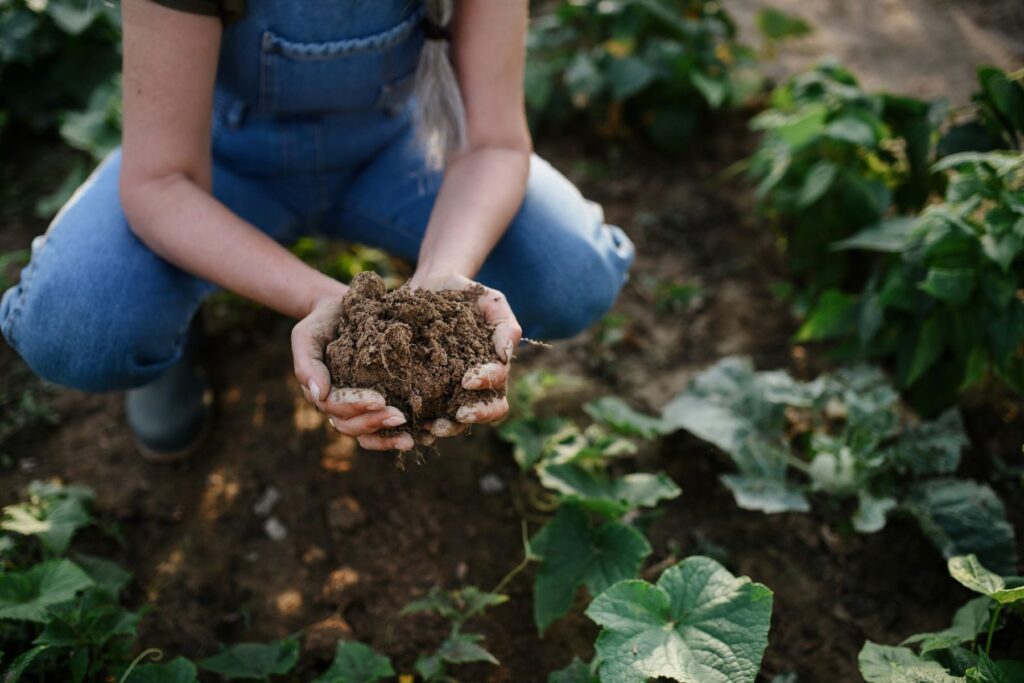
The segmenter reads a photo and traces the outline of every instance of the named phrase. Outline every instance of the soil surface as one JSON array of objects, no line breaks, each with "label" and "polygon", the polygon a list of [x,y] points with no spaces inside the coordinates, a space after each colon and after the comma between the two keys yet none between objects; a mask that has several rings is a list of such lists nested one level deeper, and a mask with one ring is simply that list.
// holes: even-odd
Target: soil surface
[{"label": "soil surface", "polygon": [[355,277],[342,303],[343,313],[337,327],[338,337],[326,349],[333,386],[372,389],[383,396],[387,405],[397,407],[405,416],[412,434],[418,434],[420,423],[443,418],[455,421],[458,408],[480,401],[479,394],[462,388],[463,377],[469,369],[491,362],[500,362],[492,341],[492,330],[485,322],[476,302],[485,290],[478,286],[463,290],[431,291],[404,286],[388,293],[380,275],[365,271]]}]

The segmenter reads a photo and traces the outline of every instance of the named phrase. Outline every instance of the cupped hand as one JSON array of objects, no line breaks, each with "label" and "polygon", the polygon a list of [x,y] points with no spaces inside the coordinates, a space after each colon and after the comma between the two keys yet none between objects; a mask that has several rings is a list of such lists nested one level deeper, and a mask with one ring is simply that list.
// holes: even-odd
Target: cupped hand
[{"label": "cupped hand", "polygon": [[325,361],[326,346],[335,338],[337,322],[342,314],[343,293],[316,300],[307,316],[298,322],[292,330],[291,341],[295,376],[299,380],[304,396],[322,412],[327,414],[333,427],[342,433],[356,438],[361,446],[369,450],[410,450],[416,445],[411,435],[405,432],[390,437],[377,434],[380,429],[402,426],[406,421],[401,411],[394,407],[386,405],[384,397],[379,392],[360,388],[332,388],[330,374]]},{"label": "cupped hand", "polygon": [[[522,338],[522,330],[504,294],[460,275],[431,276],[417,277],[418,273],[410,281],[411,286],[431,290],[462,290],[477,286],[483,289],[476,302],[485,322],[493,329],[492,340],[500,362],[492,362],[469,368],[461,379],[463,388],[473,391],[496,390],[505,391],[514,350]],[[454,422],[448,419],[439,419],[423,424],[424,432],[417,437],[421,443],[430,444],[435,438],[455,436],[463,432],[472,424],[493,423],[502,420],[508,412],[509,406],[506,395],[495,398],[485,398],[459,408]]]}]

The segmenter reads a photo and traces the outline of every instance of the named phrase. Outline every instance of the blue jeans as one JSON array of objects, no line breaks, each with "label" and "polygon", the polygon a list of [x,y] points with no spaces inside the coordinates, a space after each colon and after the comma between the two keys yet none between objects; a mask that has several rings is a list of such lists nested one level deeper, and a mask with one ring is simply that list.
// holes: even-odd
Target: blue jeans
[{"label": "blue jeans", "polygon": [[[303,13],[303,25],[281,27],[279,15],[264,9],[274,3],[250,3],[250,15],[226,31],[212,122],[213,195],[236,214],[284,245],[308,234],[362,242],[415,262],[442,175],[428,168],[413,139],[409,83],[421,40],[415,7],[405,0],[360,4],[402,13],[385,21],[377,13],[367,19],[385,23],[378,33],[323,42],[324,23]],[[97,169],[33,245],[31,261],[0,302],[0,332],[36,373],[51,381],[89,391],[119,390],[147,384],[180,359],[187,331],[201,301],[216,288],[160,258],[136,238],[126,222],[117,193],[121,156],[117,149]],[[613,305],[635,255],[633,245],[619,228],[604,224],[602,211],[545,161],[533,156],[523,205],[476,278],[505,293],[527,336],[546,340],[573,336],[602,316]],[[239,69],[239,60],[258,59],[260,69]],[[314,42],[295,42],[296,35]]]}]

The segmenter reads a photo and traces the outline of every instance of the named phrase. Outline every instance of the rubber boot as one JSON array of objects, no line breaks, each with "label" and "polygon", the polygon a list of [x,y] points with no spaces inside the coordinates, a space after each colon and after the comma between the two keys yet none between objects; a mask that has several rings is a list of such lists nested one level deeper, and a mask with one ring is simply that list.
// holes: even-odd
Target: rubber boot
[{"label": "rubber boot", "polygon": [[136,446],[145,460],[160,463],[178,462],[191,456],[203,443],[211,425],[213,414],[213,394],[198,363],[198,349],[202,335],[198,322],[193,324],[181,359],[150,384],[126,392],[125,403],[127,422],[134,435]]}]

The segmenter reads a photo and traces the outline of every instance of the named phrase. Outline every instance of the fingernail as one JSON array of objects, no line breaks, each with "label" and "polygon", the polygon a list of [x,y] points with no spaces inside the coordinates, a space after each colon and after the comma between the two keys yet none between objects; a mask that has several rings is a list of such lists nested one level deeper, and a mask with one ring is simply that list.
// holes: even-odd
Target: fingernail
[{"label": "fingernail", "polygon": [[462,406],[457,410],[456,419],[460,422],[473,422],[476,418],[476,412],[467,406]]},{"label": "fingernail", "polygon": [[335,421],[335,417],[331,416],[330,418],[329,416],[329,422],[332,427],[338,431],[338,427]]},{"label": "fingernail", "polygon": [[394,416],[386,418],[382,423],[385,427],[396,427],[406,423],[407,419],[403,416]]},{"label": "fingernail", "polygon": [[464,388],[472,390],[481,388],[483,385],[483,381],[481,376],[482,372],[480,368],[470,370],[471,374],[464,383]]},{"label": "fingernail", "polygon": [[320,390],[318,386],[314,380],[310,380],[308,387],[309,391],[312,396],[314,401],[319,401],[320,394]]},{"label": "fingernail", "polygon": [[514,349],[514,345],[510,339],[506,344],[505,355],[505,363],[509,363],[511,361]]}]

